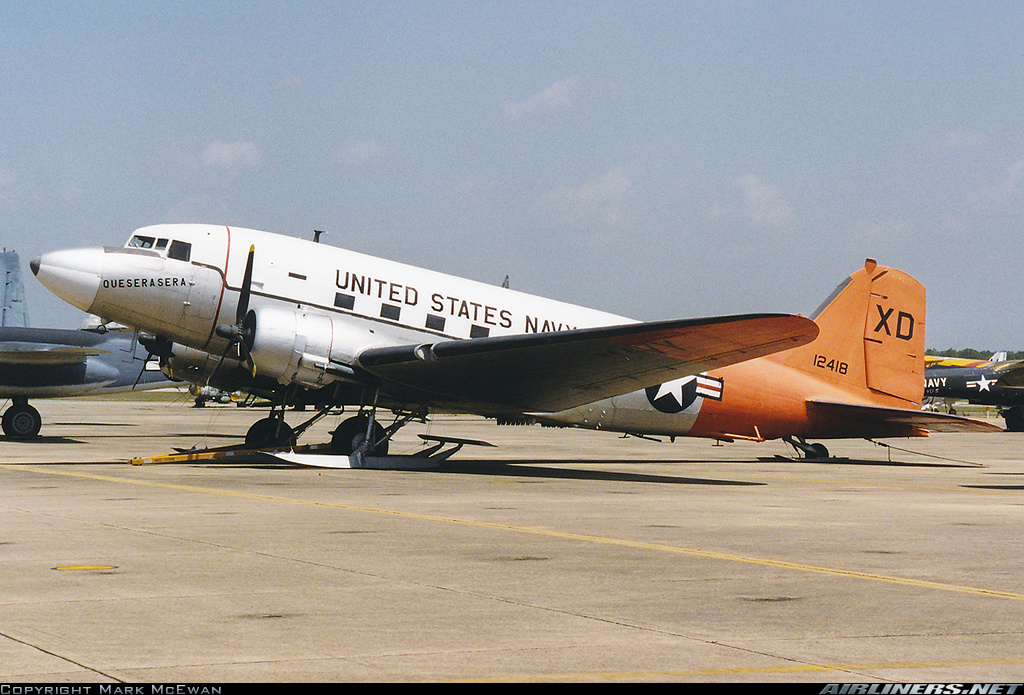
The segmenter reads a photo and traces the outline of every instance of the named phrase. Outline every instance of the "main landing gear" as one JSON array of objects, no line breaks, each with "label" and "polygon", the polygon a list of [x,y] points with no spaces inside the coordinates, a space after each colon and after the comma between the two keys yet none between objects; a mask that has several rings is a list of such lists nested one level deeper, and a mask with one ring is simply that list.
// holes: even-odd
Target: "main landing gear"
[{"label": "main landing gear", "polygon": [[382,456],[387,454],[389,447],[389,441],[386,437],[384,428],[378,423],[371,413],[361,413],[345,420],[332,432],[331,453],[342,455],[351,454],[366,445],[366,449],[376,455]]},{"label": "main landing gear", "polygon": [[1005,420],[1007,431],[1016,432],[1024,431],[1024,407],[1020,406],[1013,406],[1002,410],[1002,414]]},{"label": "main landing gear", "polygon": [[293,429],[283,420],[283,409],[280,415],[275,415],[272,408],[272,414],[266,418],[260,420],[253,424],[246,433],[245,442],[247,448],[259,449],[260,448],[291,447],[295,445],[297,438]]},{"label": "main landing gear", "polygon": [[[330,447],[331,454],[346,455],[361,452],[365,455],[387,456],[390,439],[399,429],[415,419],[423,420],[428,410],[426,404],[414,411],[397,418],[389,427],[385,428],[376,419],[376,397],[373,405],[363,405],[357,414],[341,422],[333,432]],[[301,434],[314,423],[329,413],[330,406],[321,406],[315,415],[294,429],[283,420],[287,399],[287,390],[280,394],[279,404],[273,405],[269,416],[254,423],[247,432],[245,442],[247,448],[293,448]]]},{"label": "main landing gear", "polygon": [[5,435],[11,439],[31,439],[37,436],[41,428],[41,417],[38,411],[28,403],[25,397],[13,397],[11,406],[4,413],[2,419],[2,428]]},{"label": "main landing gear", "polygon": [[413,420],[424,420],[428,407],[424,405],[416,410],[396,419],[389,427],[385,428],[376,420],[376,406],[362,409],[359,414],[343,421],[332,434],[331,453],[338,455],[349,455],[360,451],[365,454],[382,457],[388,454],[390,438],[401,428]]},{"label": "main landing gear", "polygon": [[254,423],[246,433],[245,442],[246,447],[252,449],[286,447],[295,447],[298,435],[316,420],[326,414],[326,410],[320,412],[296,431],[284,421],[284,414],[287,401],[288,389],[279,390],[279,404],[272,405],[270,415]]},{"label": "main landing gear", "polygon": [[829,458],[829,453],[825,445],[818,443],[807,443],[803,437],[797,437],[787,436],[782,439],[792,446],[799,452],[803,454],[803,458],[809,460],[820,460]]}]

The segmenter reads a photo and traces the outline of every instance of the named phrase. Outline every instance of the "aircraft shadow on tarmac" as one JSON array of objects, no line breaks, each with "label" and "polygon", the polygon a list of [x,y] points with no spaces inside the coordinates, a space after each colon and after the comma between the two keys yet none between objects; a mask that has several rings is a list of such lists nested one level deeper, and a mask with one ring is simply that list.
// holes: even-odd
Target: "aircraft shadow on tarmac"
[{"label": "aircraft shadow on tarmac", "polygon": [[908,468],[916,467],[923,468],[979,468],[984,467],[979,464],[963,461],[912,462],[906,461],[875,459],[861,459],[831,458],[818,460],[810,459],[801,460],[798,462],[820,465],[848,465],[871,466],[901,467]]},{"label": "aircraft shadow on tarmac", "polygon": [[0,435],[0,441],[4,441],[15,442],[19,444],[35,445],[52,444],[83,444],[83,441],[60,436],[39,436],[29,439],[14,438]]},{"label": "aircraft shadow on tarmac", "polygon": [[[608,464],[607,460],[584,460],[576,459],[548,460],[517,460],[513,461],[479,460],[460,462],[446,461],[437,471],[444,472],[519,477],[601,480],[627,482],[651,482],[677,484],[735,485],[743,486],[766,485],[762,482],[714,479],[615,471],[601,471],[550,467],[554,465],[583,465]],[[840,464],[932,468],[979,468],[977,464],[965,462],[907,462],[863,459],[850,459],[841,458],[816,461],[799,460],[795,462],[822,464]],[[649,461],[633,464],[639,467],[651,463],[687,463],[687,461],[671,460]],[[691,463],[704,463],[704,461],[694,461]]]},{"label": "aircraft shadow on tarmac", "polygon": [[[473,459],[459,461],[450,459],[435,468],[421,469],[417,472],[495,476],[499,477],[653,483],[683,485],[746,486],[761,486],[769,483],[646,473],[639,471],[613,471],[574,467],[616,464],[622,463],[605,459],[535,459],[501,460]],[[836,458],[813,460],[764,457],[751,462],[778,462],[811,463],[819,465],[840,465],[934,468],[979,468],[979,464],[951,461],[929,462],[910,462],[875,459],[858,459]],[[214,467],[248,467],[264,469],[293,469],[302,467],[272,459],[244,458],[231,461],[191,462],[191,464]],[[701,463],[706,461],[688,461],[676,459],[647,460],[629,465],[640,468],[648,464]]]},{"label": "aircraft shadow on tarmac", "polygon": [[[566,459],[562,460],[484,460],[475,459],[463,461],[446,461],[436,468],[419,469],[415,472],[427,474],[457,474],[520,478],[579,480],[688,485],[741,486],[762,486],[768,483],[666,475],[637,472],[607,471],[577,468],[562,468],[553,466],[572,465],[586,466],[615,463],[607,460]],[[248,467],[271,470],[278,469],[298,469],[304,466],[250,458],[243,460],[208,462],[189,462],[188,465],[230,468]],[[647,461],[633,465],[639,466],[649,463],[679,463],[678,459],[667,461]],[[322,471],[330,469],[315,469]]]},{"label": "aircraft shadow on tarmac", "polygon": [[[574,468],[570,466],[588,466],[613,463],[607,460],[561,459],[557,460],[545,459],[541,460],[488,460],[446,461],[440,467],[424,472],[448,473],[505,477],[651,483],[688,485],[745,486],[761,486],[767,483],[645,473],[644,472],[596,470],[585,468]],[[646,461],[635,465],[639,468],[648,463],[680,463],[676,460],[666,461]]]}]

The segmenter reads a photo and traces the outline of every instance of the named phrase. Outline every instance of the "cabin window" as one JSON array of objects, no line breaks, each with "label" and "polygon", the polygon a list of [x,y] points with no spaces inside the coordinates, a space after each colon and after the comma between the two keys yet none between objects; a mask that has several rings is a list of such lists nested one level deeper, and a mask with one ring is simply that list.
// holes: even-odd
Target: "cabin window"
[{"label": "cabin window", "polygon": [[130,248],[139,248],[148,249],[153,247],[155,239],[149,236],[135,235],[130,240],[127,245]]},{"label": "cabin window", "polygon": [[443,332],[445,328],[446,318],[440,316],[428,314],[426,318],[425,328],[439,332]]},{"label": "cabin window", "polygon": [[175,240],[171,242],[168,252],[168,258],[184,261],[190,261],[191,244]]}]

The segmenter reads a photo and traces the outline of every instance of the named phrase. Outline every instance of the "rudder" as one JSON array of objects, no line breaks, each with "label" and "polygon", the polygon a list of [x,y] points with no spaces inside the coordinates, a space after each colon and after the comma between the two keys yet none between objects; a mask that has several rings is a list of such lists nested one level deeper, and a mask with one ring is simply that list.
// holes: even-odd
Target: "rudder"
[{"label": "rudder", "polygon": [[819,337],[808,345],[782,354],[784,363],[846,388],[865,389],[872,394],[881,394],[919,405],[924,392],[924,338],[926,295],[924,286],[909,274],[899,270],[878,265],[873,259],[868,259],[863,269],[856,271],[822,304],[812,317],[819,327]]}]

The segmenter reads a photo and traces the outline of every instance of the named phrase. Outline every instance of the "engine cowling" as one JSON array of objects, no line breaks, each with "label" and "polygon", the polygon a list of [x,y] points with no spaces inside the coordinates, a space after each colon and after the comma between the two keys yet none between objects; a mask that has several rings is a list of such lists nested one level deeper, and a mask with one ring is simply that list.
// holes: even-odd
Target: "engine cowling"
[{"label": "engine cowling", "polygon": [[[207,352],[175,343],[169,346],[168,355],[161,357],[161,371],[172,380],[196,383],[207,380],[217,367],[218,357]],[[225,359],[226,365],[221,368],[222,373],[227,373],[235,367],[239,366],[242,362],[229,358]]]},{"label": "engine cowling", "polygon": [[313,388],[322,386],[335,380],[350,361],[355,350],[354,346],[345,344],[341,337],[350,333],[334,322],[333,316],[284,307],[267,306],[250,310],[244,320],[242,334],[256,367],[258,373],[272,378],[283,384],[296,383]]}]

